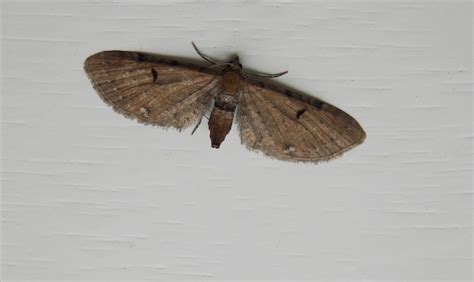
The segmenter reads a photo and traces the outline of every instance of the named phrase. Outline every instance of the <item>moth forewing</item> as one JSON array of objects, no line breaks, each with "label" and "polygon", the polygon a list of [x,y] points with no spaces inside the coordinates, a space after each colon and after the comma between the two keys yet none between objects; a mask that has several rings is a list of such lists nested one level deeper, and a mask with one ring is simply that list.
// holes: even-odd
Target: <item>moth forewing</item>
[{"label": "moth forewing", "polygon": [[104,51],[91,56],[86,61],[84,67],[94,87],[101,98],[118,112],[129,118],[132,118],[147,124],[183,129],[195,123],[203,116],[206,111],[214,89],[218,87],[220,77],[202,67],[179,63],[179,62],[143,53],[122,51]]},{"label": "moth forewing", "polygon": [[314,98],[265,84],[249,82],[241,93],[240,108],[237,119],[240,126],[242,143],[252,150],[258,150],[269,156],[282,160],[312,162],[317,162],[331,159],[359,144],[365,139],[365,132],[355,119],[338,108]]}]

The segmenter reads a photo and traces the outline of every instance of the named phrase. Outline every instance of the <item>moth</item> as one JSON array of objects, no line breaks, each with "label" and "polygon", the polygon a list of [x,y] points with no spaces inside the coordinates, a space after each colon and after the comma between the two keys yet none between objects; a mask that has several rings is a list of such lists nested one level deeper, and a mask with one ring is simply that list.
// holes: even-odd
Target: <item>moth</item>
[{"label": "moth", "polygon": [[366,134],[357,121],[347,113],[331,105],[316,98],[262,81],[263,79],[277,77],[287,73],[267,74],[251,72],[244,69],[237,56],[227,62],[219,62],[205,55],[192,43],[195,50],[209,65],[205,66],[140,52],[120,51],[103,51],[86,58],[84,65],[84,69],[100,97],[117,112],[142,123],[166,127],[172,127],[180,130],[196,124],[194,131],[209,111],[208,124],[212,148],[219,148],[231,129],[235,117],[237,122],[241,141],[248,149],[262,152],[266,155],[280,160],[310,162],[326,161],[338,156],[364,141]]}]

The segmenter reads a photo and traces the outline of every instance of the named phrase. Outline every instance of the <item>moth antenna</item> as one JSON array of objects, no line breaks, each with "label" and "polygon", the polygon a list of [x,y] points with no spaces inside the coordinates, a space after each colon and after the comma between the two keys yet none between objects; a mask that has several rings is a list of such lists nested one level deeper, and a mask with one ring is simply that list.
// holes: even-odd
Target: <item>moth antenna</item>
[{"label": "moth antenna", "polygon": [[206,61],[210,63],[215,65],[219,63],[217,62],[213,59],[207,56],[200,52],[200,51],[197,47],[194,42],[191,42],[196,52]]},{"label": "moth antenna", "polygon": [[289,72],[287,71],[283,71],[285,72],[282,72],[274,74],[255,73],[246,73],[244,74],[248,77],[261,78],[275,78],[283,75]]}]

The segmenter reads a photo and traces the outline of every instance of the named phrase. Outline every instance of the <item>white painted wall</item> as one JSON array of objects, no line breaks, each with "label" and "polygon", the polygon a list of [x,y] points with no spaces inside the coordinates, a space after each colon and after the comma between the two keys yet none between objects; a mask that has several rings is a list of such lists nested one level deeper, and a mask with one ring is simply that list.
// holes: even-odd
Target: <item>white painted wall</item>
[{"label": "white painted wall", "polygon": [[[317,279],[470,280],[472,276],[472,4],[468,2],[429,1],[417,2],[306,2],[292,1],[223,3],[190,1],[2,1],[2,255],[2,280],[19,279],[156,279]],[[141,125],[116,114],[97,97],[81,67],[86,56],[107,49],[135,50],[197,58],[189,41],[194,40],[205,53],[224,60],[237,51],[245,66],[265,72],[290,71],[278,81],[312,94],[343,109],[359,120],[369,134],[365,143],[336,160],[316,166],[275,161],[245,150],[234,129],[220,150],[211,149],[206,126],[200,127],[195,135]]]}]

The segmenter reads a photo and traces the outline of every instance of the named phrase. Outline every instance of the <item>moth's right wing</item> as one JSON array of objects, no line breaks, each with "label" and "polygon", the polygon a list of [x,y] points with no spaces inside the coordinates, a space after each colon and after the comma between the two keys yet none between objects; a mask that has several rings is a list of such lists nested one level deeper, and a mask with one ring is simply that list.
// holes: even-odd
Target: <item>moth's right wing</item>
[{"label": "moth's right wing", "polygon": [[287,161],[317,162],[331,159],[340,155],[344,152],[363,142],[366,136],[364,131],[357,121],[345,112],[331,105],[314,98],[297,94],[283,89],[277,89],[261,83],[246,81],[242,89],[237,117],[242,143],[252,150],[259,150],[268,156]]},{"label": "moth's right wing", "polygon": [[208,109],[208,105],[214,93],[218,90],[220,77],[207,68],[179,62],[143,53],[122,51],[104,51],[93,55],[86,59],[84,68],[100,97],[117,111],[127,117],[135,119],[143,123],[180,129],[190,126],[202,117]]}]

